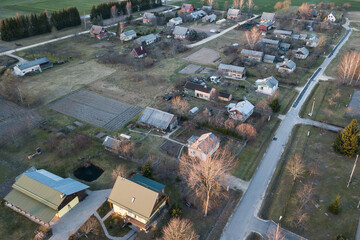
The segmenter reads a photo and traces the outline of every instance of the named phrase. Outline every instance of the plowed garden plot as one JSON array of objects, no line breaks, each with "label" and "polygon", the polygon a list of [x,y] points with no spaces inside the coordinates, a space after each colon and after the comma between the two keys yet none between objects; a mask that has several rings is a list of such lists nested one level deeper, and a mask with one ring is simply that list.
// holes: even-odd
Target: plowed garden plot
[{"label": "plowed garden plot", "polygon": [[66,115],[68,115],[78,119],[96,126],[102,127],[108,130],[115,130],[120,128],[141,112],[141,108],[99,95],[85,90],[82,90],[71,94],[61,99],[50,105],[51,108]]},{"label": "plowed garden plot", "polygon": [[160,148],[161,150],[169,155],[174,157],[178,157],[180,151],[182,147],[180,144],[167,140],[160,146]]},{"label": "plowed garden plot", "polygon": [[196,63],[204,65],[215,65],[217,66],[219,64],[220,56],[219,52],[216,51],[208,48],[201,48],[201,49],[184,58],[185,60]]}]

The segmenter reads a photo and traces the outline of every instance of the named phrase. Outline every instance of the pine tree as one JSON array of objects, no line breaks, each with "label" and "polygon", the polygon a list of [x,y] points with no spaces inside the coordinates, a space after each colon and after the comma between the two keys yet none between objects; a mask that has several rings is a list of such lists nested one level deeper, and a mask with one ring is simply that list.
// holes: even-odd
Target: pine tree
[{"label": "pine tree", "polygon": [[279,112],[281,107],[277,98],[276,97],[271,101],[270,106],[272,108],[273,112]]},{"label": "pine tree", "polygon": [[90,21],[93,21],[97,16],[97,9],[94,4],[91,9],[90,16]]},{"label": "pine tree", "polygon": [[341,133],[342,149],[343,154],[348,157],[353,157],[356,153],[357,152],[359,147],[358,144],[358,137],[359,133],[357,121],[356,119],[353,119],[350,124],[346,127],[345,128],[343,132]]},{"label": "pine tree", "polygon": [[341,137],[341,132],[339,132],[335,139],[333,146],[333,148],[336,153],[343,154],[343,143]]},{"label": "pine tree", "polygon": [[335,199],[333,203],[328,207],[328,210],[332,213],[336,215],[339,214],[340,210],[340,198],[341,198],[339,194],[338,194]]},{"label": "pine tree", "polygon": [[153,170],[153,169],[150,162],[148,160],[142,167],[141,172],[142,170],[142,174],[143,176],[148,178],[152,178]]},{"label": "pine tree", "polygon": [[9,41],[8,26],[6,24],[7,19],[2,19],[0,24],[1,32],[1,39],[4,41]]}]

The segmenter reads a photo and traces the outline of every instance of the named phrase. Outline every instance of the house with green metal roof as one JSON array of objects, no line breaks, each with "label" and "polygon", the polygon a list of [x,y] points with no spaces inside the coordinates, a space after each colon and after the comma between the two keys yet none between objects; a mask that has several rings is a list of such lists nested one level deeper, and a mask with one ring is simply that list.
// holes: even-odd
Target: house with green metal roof
[{"label": "house with green metal roof", "polygon": [[51,221],[56,218],[60,218],[87,196],[86,189],[90,187],[70,178],[65,179],[49,172],[43,169],[39,170],[33,167],[28,170],[17,177],[15,182],[12,186],[13,189],[10,192],[5,198],[5,205],[27,217],[37,223],[44,225],[49,225]]},{"label": "house with green metal roof", "polygon": [[138,227],[142,230],[147,231],[151,223],[156,217],[160,213],[161,209],[165,206],[169,196],[165,192],[165,185],[162,184],[138,174],[131,179],[118,177],[110,194],[108,200],[112,205],[115,212],[121,214],[125,222],[128,222]]}]

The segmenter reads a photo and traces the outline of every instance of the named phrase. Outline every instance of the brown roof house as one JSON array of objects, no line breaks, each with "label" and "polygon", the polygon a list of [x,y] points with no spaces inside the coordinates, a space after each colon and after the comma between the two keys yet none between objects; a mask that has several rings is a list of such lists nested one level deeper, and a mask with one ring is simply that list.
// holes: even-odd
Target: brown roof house
[{"label": "brown roof house", "polygon": [[63,178],[43,169],[38,170],[34,167],[32,167],[17,177],[9,194],[4,198],[6,206],[23,215],[35,222],[39,224],[50,226],[50,222],[54,219],[61,218],[87,196],[86,189],[90,187],[70,178]]},{"label": "brown roof house", "polygon": [[104,146],[106,150],[113,152],[117,154],[119,151],[119,147],[121,144],[121,140],[113,138],[114,137],[106,136],[103,142],[103,146]]},{"label": "brown roof house", "polygon": [[99,39],[103,39],[109,37],[110,35],[105,28],[101,26],[93,25],[90,30],[90,33],[91,37],[95,37]]},{"label": "brown roof house", "polygon": [[239,79],[243,79],[245,75],[246,71],[245,67],[241,67],[233,65],[224,64],[220,63],[218,67],[218,71],[222,73],[231,78]]},{"label": "brown roof house", "polygon": [[207,100],[211,100],[211,98],[213,98],[216,92],[216,89],[208,86],[194,83],[190,82],[188,82],[185,84],[184,91],[185,93],[191,96]]},{"label": "brown roof house", "polygon": [[218,137],[216,136],[211,132],[204,134],[199,137],[195,136],[190,137],[188,140],[188,155],[191,157],[197,158],[201,160],[205,161],[211,157],[216,151],[219,147],[220,145],[220,141]]},{"label": "brown roof house", "polygon": [[230,118],[244,122],[250,117],[254,110],[254,105],[247,100],[245,100],[234,104],[236,103],[230,103],[230,104],[226,106]]},{"label": "brown roof house", "polygon": [[189,33],[189,28],[185,27],[177,26],[176,25],[173,31],[173,35],[175,39],[186,39]]},{"label": "brown roof house", "polygon": [[258,62],[262,62],[264,54],[263,52],[251,50],[246,49],[242,49],[241,54],[245,59],[253,60]]},{"label": "brown roof house", "polygon": [[234,9],[230,8],[229,10],[228,8],[227,17],[229,19],[238,19],[240,16],[240,10],[238,9]]},{"label": "brown roof house", "polygon": [[155,128],[164,132],[173,130],[177,125],[178,124],[177,117],[174,115],[154,108],[148,107],[146,107],[146,108],[140,117],[138,121],[138,123],[139,123],[143,125]]},{"label": "brown roof house", "polygon": [[141,47],[134,48],[131,52],[132,55],[137,58],[142,58],[148,55],[147,54],[147,53],[144,47],[143,46],[139,46]]},{"label": "brown roof house", "polygon": [[259,26],[259,30],[263,31],[267,31],[271,29],[274,26],[275,22],[275,13],[273,13],[263,12]]},{"label": "brown roof house", "polygon": [[292,73],[296,68],[296,63],[291,60],[286,60],[281,63],[277,63],[276,65],[276,69],[277,68],[279,72],[283,72]]},{"label": "brown roof house", "polygon": [[165,192],[165,185],[159,183],[148,178],[142,176],[138,174],[131,179],[118,177],[110,194],[108,200],[113,206],[114,212],[122,215],[125,222],[128,222],[140,228],[140,230],[147,231],[152,222],[159,214],[161,210],[166,204],[169,197]]}]

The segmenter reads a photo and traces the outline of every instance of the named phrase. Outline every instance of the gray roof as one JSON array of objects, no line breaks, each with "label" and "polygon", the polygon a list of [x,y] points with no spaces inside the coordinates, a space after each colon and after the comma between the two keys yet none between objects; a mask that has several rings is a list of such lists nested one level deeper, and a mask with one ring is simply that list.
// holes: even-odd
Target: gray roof
[{"label": "gray roof", "polygon": [[142,114],[139,119],[140,122],[148,124],[156,127],[162,129],[167,129],[171,123],[175,116],[172,114],[156,109],[150,107],[146,107],[146,108]]},{"label": "gray roof", "polygon": [[196,141],[196,139],[197,141],[199,137],[194,135],[192,135],[187,141],[189,145],[191,145],[195,143]]},{"label": "gray roof", "polygon": [[208,14],[202,10],[198,10],[200,11],[195,11],[190,14],[194,17],[204,16]]},{"label": "gray roof", "polygon": [[256,85],[265,84],[271,88],[272,88],[278,84],[278,80],[272,76],[270,76],[270,77],[262,79],[258,79],[255,83]]},{"label": "gray roof", "polygon": [[241,54],[252,55],[262,57],[264,54],[265,53],[257,51],[246,49],[242,49]]},{"label": "gray roof", "polygon": [[117,139],[113,138],[109,136],[106,136],[105,140],[104,138],[103,146],[107,147],[108,148],[114,149],[116,147],[115,145],[116,143],[120,143],[121,141]]},{"label": "gray roof", "polygon": [[179,26],[176,26],[173,31],[174,36],[175,35],[179,35],[181,36],[186,35],[189,30],[188,28]]},{"label": "gray roof", "polygon": [[182,18],[180,17],[176,17],[169,20],[176,21],[182,21]]},{"label": "gray roof", "polygon": [[275,58],[275,56],[266,54],[264,56],[264,62],[274,62]]},{"label": "gray roof", "polygon": [[146,12],[145,14],[144,12],[143,18],[147,19],[151,19],[155,17],[156,16],[152,13],[150,13]]},{"label": "gray roof", "polygon": [[47,186],[67,195],[69,195],[83,190],[89,188],[89,186],[70,178],[65,179],[47,171],[43,169],[39,170],[38,170],[22,173],[25,175]]},{"label": "gray roof", "polygon": [[263,12],[262,17],[261,15],[261,19],[265,19],[269,21],[274,21],[275,19],[275,13],[273,13]]},{"label": "gray roof", "polygon": [[194,148],[202,151],[203,153],[208,154],[214,150],[216,148],[220,141],[220,139],[215,135],[211,132],[203,134],[202,134],[194,143],[189,146],[192,148]]},{"label": "gray roof", "polygon": [[229,9],[227,13],[229,15],[234,15],[235,16],[239,15],[240,11],[239,9]]},{"label": "gray roof", "polygon": [[309,54],[309,50],[307,48],[303,47],[301,48],[300,48],[295,52],[300,52],[304,55],[308,55]]},{"label": "gray roof", "polygon": [[18,64],[17,67],[21,70],[25,69],[38,65],[43,64],[49,62],[49,60],[45,57],[42,58],[33,60],[34,61],[29,61],[22,64]]},{"label": "gray roof", "polygon": [[290,35],[292,34],[292,31],[284,30],[274,30],[274,34],[277,34]]},{"label": "gray roof", "polygon": [[142,42],[146,42],[144,41],[155,39],[161,36],[157,35],[159,34],[154,35],[156,34],[149,34],[138,38],[137,41]]},{"label": "gray roof", "polygon": [[279,45],[279,40],[274,40],[265,38],[264,37],[261,41],[266,44]]},{"label": "gray roof", "polygon": [[281,66],[279,67],[286,66],[291,69],[295,67],[296,67],[295,61],[294,63],[292,60],[289,60],[285,61],[279,65]]},{"label": "gray roof", "polygon": [[280,47],[283,48],[289,49],[291,45],[288,43],[280,43]]},{"label": "gray roof", "polygon": [[135,34],[136,36],[136,32],[134,30],[130,30],[122,33],[126,36],[130,36]]},{"label": "gray roof", "polygon": [[224,64],[220,63],[222,64],[219,64],[218,69],[221,70],[231,70],[240,72],[244,72],[245,71],[245,67],[241,67],[233,65]]}]

